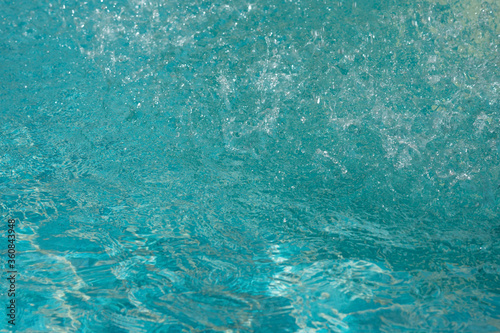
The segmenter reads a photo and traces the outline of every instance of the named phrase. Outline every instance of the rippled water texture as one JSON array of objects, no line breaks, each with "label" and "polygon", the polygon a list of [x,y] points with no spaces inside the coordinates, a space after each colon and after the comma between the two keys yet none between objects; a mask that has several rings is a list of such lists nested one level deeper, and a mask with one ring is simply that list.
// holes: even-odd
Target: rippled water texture
[{"label": "rippled water texture", "polygon": [[[478,332],[500,332],[500,4],[492,0],[378,1],[257,0],[220,2],[156,0],[76,1],[21,0],[0,2],[0,180],[2,232],[5,236],[7,218],[17,218],[19,278],[17,284],[18,332]],[[7,281],[2,279],[0,294],[6,300]],[[2,333],[10,330],[2,313]]]}]

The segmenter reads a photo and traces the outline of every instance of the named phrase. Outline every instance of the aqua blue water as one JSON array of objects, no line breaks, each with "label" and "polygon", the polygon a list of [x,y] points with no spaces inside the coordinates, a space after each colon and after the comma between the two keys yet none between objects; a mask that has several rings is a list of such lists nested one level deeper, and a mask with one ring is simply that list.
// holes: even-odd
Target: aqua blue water
[{"label": "aqua blue water", "polygon": [[[0,204],[2,223],[2,276],[6,275],[6,219],[17,219],[17,332],[26,332],[500,332],[500,4],[492,0],[364,1],[265,0],[239,1],[104,0],[96,1],[4,0],[0,2]],[[7,280],[2,278],[0,293],[1,307],[7,302]],[[2,311],[0,322],[1,333],[13,331]]]}]

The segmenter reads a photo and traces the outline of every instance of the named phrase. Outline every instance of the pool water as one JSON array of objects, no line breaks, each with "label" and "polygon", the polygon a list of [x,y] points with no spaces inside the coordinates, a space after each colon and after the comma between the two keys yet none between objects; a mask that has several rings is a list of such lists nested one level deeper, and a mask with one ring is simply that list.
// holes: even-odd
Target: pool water
[{"label": "pool water", "polygon": [[[102,0],[98,1],[20,0],[0,2],[0,208],[2,220],[2,276],[6,276],[7,219],[16,218],[17,244],[16,327],[21,332],[500,332],[500,4],[492,0],[371,1],[269,0],[240,1]],[[2,277],[0,297],[7,304],[8,281]],[[14,331],[2,313],[0,332]]]}]

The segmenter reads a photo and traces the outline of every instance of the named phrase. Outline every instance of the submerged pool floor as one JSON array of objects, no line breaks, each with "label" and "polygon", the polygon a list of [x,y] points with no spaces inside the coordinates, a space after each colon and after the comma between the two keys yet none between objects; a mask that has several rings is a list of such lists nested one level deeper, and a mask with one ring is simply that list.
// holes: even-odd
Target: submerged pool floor
[{"label": "submerged pool floor", "polygon": [[[239,1],[104,0],[80,1],[22,0],[0,2],[0,206],[2,241],[1,307],[9,305],[7,220],[16,219],[16,332],[301,332],[500,332],[500,4],[489,0],[370,1],[271,0]],[[2,313],[0,332],[15,330]]]}]

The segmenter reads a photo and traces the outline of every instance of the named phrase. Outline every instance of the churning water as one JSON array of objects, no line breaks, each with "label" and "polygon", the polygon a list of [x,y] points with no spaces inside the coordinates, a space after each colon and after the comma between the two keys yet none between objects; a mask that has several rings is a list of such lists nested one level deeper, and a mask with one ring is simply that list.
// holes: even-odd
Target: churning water
[{"label": "churning water", "polygon": [[[338,1],[302,0],[203,1],[141,0],[64,1],[60,0],[0,1],[0,182],[2,235],[6,235],[8,218],[17,219],[16,331],[20,332],[145,332],[499,332],[500,322],[500,4],[494,0]],[[2,309],[7,303],[7,236],[2,239]],[[13,330],[2,310],[1,332]]]}]

